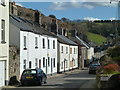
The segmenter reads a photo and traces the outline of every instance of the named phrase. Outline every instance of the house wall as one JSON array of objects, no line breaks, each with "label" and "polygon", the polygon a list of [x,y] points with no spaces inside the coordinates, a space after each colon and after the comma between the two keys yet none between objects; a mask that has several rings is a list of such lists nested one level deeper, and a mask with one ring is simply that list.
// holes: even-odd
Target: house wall
[{"label": "house wall", "polygon": [[9,44],[13,46],[13,45],[16,46],[18,46],[16,47],[20,49],[20,29],[12,24],[10,22],[9,24],[10,29],[9,34],[10,34],[9,38],[10,36],[9,40],[10,40]]},{"label": "house wall", "polygon": [[[49,36],[42,35],[40,40],[41,42],[40,46],[41,44],[41,51],[40,49],[41,56],[41,60],[40,58],[41,62],[41,67],[44,71],[45,73],[50,74],[57,73],[57,38],[53,38]],[[45,48],[43,48],[43,37],[45,41]],[[53,40],[55,40],[55,49],[53,49]],[[43,66],[43,58],[45,58],[45,66]],[[50,48],[48,50],[48,38],[49,40],[49,44]],[[49,59],[49,66],[48,63],[48,57]],[[54,58],[55,60],[55,67],[54,64]]]},{"label": "house wall", "polygon": [[[60,69],[59,67],[59,72],[68,71],[69,69],[70,61],[69,57],[70,59],[69,55],[70,51],[69,49],[69,45],[65,44],[59,43],[59,50],[57,51],[60,51],[59,55],[60,53],[59,57],[60,56],[59,61]],[[68,48],[68,52],[66,54],[66,46]],[[62,50],[62,45],[63,47],[63,53]]]},{"label": "house wall", "polygon": [[91,46],[88,50],[88,59],[91,60],[92,58],[93,56],[94,58],[94,48],[92,47]]},{"label": "house wall", "polygon": [[[46,74],[50,74],[57,73],[57,38],[54,38],[50,36],[45,35],[41,35],[30,32],[22,31],[20,31],[20,47],[21,45],[20,52],[20,75],[23,72],[24,68],[23,69],[24,65],[24,60],[26,60],[26,68],[30,68],[29,66],[30,64],[29,62],[31,62],[31,68],[34,68],[33,69],[37,67],[42,69]],[[26,50],[24,50],[24,36],[28,37],[25,39],[27,39],[26,44]],[[37,37],[38,45],[37,49],[36,47],[35,49],[35,37]],[[50,49],[48,49],[48,40],[49,38],[50,45]],[[45,41],[45,48],[43,48],[43,38]],[[55,42],[55,49],[53,49],[53,39]],[[44,61],[43,63],[43,58],[45,58],[45,65],[43,65]],[[50,62],[49,60],[50,65],[48,65],[48,56],[50,60]],[[54,58],[55,60],[55,67],[54,64]]]},{"label": "house wall", "polygon": [[[57,73],[57,51],[58,53],[57,48],[57,38],[48,37],[50,45],[50,49],[48,49],[48,53],[47,56],[50,57],[50,61],[51,65],[49,67],[47,63],[48,70],[47,73],[50,74]],[[53,49],[53,39],[55,42],[55,49]],[[54,58],[55,60],[55,66],[54,63]],[[52,59],[52,63],[51,61]],[[48,61],[47,60],[47,62],[48,62]]]},{"label": "house wall", "polygon": [[[70,53],[70,69],[73,69],[78,67],[78,46],[74,46],[70,45],[70,47],[72,51],[72,53]],[[74,52],[74,50],[75,50],[75,51]],[[71,52],[71,51],[70,50],[70,52]]]},{"label": "house wall", "polygon": [[5,6],[1,4],[0,5],[0,27],[1,29],[1,22],[3,18],[5,21],[5,43],[2,43],[1,40],[1,33],[2,33],[0,29],[0,61],[2,64],[2,61],[5,65],[3,66],[5,66],[3,70],[3,72],[1,72],[1,74],[4,73],[3,77],[2,78],[2,79],[0,79],[1,81],[3,78],[3,82],[2,80],[3,83],[0,83],[0,87],[6,85],[8,85],[9,79],[9,0],[5,0]]},{"label": "house wall", "polygon": [[84,68],[85,66],[85,60],[87,60],[87,48],[85,47],[81,47],[81,68]]},{"label": "house wall", "polygon": [[[29,68],[29,64],[28,66],[29,60],[29,56],[28,58],[29,53],[28,55],[29,49],[28,50],[29,46],[29,42],[28,44],[29,40],[29,37],[28,39],[29,33],[24,31],[20,31],[20,75],[21,75],[24,69],[23,64],[24,66],[24,60],[26,60],[26,68]],[[24,42],[23,39],[24,41],[24,36],[26,36],[26,50],[24,46]]]}]

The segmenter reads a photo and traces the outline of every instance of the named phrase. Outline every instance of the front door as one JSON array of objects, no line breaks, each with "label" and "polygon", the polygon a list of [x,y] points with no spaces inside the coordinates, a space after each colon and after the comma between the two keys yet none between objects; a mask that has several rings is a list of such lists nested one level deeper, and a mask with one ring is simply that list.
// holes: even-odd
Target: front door
[{"label": "front door", "polygon": [[41,68],[41,60],[39,60],[39,68]]},{"label": "front door", "polygon": [[51,59],[51,75],[53,71],[53,69],[52,58]]},{"label": "front door", "polygon": [[48,70],[47,62],[47,58],[46,61],[46,75],[47,73],[47,68]]},{"label": "front door", "polygon": [[0,87],[5,85],[5,61],[0,61]]}]

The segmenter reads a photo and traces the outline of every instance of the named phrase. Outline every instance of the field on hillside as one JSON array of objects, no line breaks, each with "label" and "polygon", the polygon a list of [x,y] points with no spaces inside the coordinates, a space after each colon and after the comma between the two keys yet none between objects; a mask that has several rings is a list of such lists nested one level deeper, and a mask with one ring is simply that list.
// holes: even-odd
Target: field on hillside
[{"label": "field on hillside", "polygon": [[93,42],[97,45],[102,45],[104,41],[105,42],[108,40],[106,38],[100,35],[88,32],[87,34],[88,38],[88,40]]}]

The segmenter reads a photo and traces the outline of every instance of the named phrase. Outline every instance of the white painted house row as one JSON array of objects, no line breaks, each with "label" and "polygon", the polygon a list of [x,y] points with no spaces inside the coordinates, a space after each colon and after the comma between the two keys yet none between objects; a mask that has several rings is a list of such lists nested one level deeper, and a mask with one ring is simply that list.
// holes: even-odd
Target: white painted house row
[{"label": "white painted house row", "polygon": [[[57,73],[57,38],[51,34],[45,32],[36,26],[34,26],[26,20],[26,21],[21,18],[16,17],[14,16],[10,16],[10,45],[14,45],[18,47],[20,50],[20,75],[24,69],[31,68],[35,68],[37,67],[43,69],[43,70],[46,74],[50,74]],[[37,30],[38,28],[39,30],[39,31]]]},{"label": "white painted house row", "polygon": [[59,35],[58,33],[57,37],[58,35],[58,52],[59,50],[58,55],[58,63],[59,69],[58,67],[58,72],[64,72],[69,70],[74,69],[78,67],[78,48],[77,44],[72,41],[64,36],[63,35]]},{"label": "white painted house row", "polygon": [[43,69],[45,73],[49,75],[49,74],[53,74],[59,72],[67,71],[78,67],[78,48],[77,44],[65,37],[66,36],[60,35],[53,35],[52,33],[42,30],[41,29],[38,25],[32,25],[33,23],[27,20],[14,16],[10,16],[10,45],[12,45],[17,46],[20,50],[20,75],[24,69],[29,68],[35,68],[37,67]]},{"label": "white painted house row", "polygon": [[0,0],[0,87],[6,85],[8,85],[9,79],[9,0]]}]

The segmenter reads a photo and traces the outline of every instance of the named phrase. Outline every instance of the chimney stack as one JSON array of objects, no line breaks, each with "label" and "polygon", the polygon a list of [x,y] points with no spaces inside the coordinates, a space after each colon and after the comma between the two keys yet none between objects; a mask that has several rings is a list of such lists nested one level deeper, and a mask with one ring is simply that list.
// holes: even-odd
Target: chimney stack
[{"label": "chimney stack", "polygon": [[71,34],[73,37],[77,36],[77,31],[75,30],[71,30]]},{"label": "chimney stack", "polygon": [[37,10],[35,10],[34,18],[34,22],[38,23],[37,24],[41,25],[41,12]]},{"label": "chimney stack", "polygon": [[10,14],[14,15],[18,15],[18,10],[15,2],[10,2]]}]

